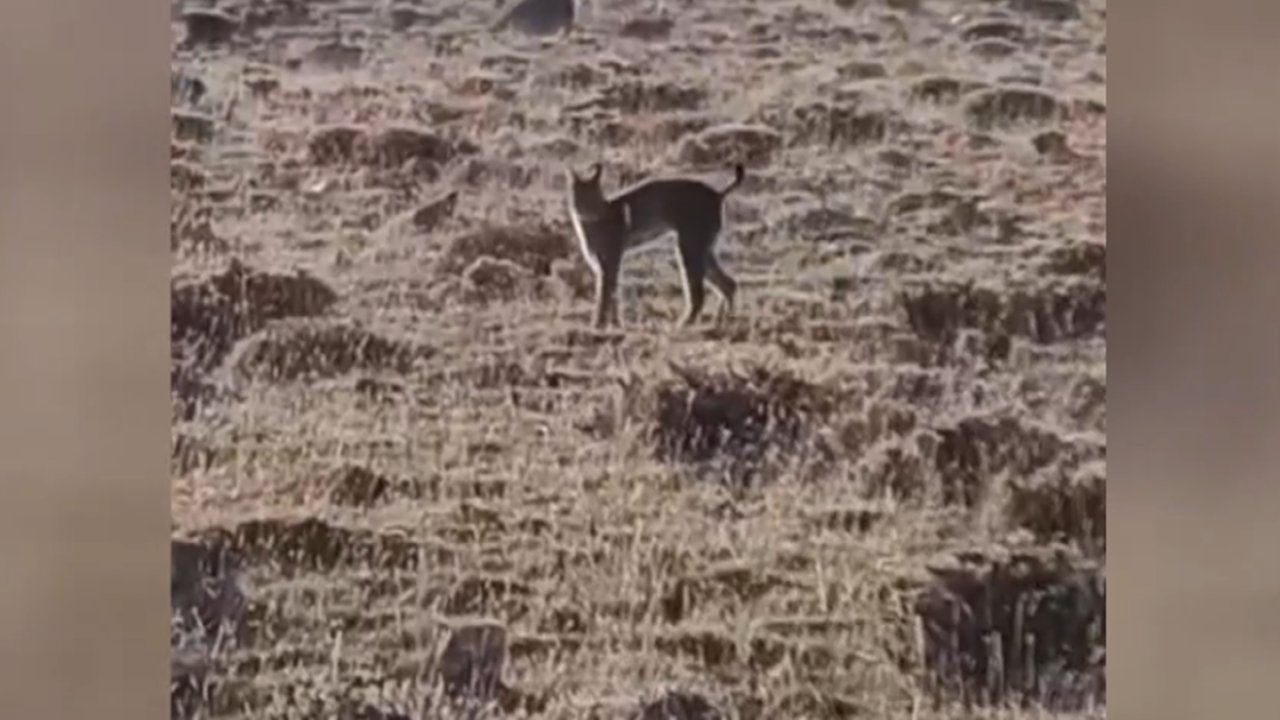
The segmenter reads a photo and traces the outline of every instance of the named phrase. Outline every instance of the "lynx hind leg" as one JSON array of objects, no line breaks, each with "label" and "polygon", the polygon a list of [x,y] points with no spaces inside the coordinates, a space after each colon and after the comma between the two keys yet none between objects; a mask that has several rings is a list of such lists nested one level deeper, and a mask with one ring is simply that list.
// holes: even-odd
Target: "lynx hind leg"
[{"label": "lynx hind leg", "polygon": [[701,312],[705,301],[705,281],[708,269],[709,242],[715,235],[701,231],[681,230],[678,235],[678,254],[683,282],[686,310],[680,325],[687,327],[693,324]]},{"label": "lynx hind leg", "polygon": [[733,314],[737,285],[736,281],[723,269],[713,251],[709,250],[706,257],[706,277],[708,281],[719,296],[719,302],[716,316],[718,320],[723,320]]}]

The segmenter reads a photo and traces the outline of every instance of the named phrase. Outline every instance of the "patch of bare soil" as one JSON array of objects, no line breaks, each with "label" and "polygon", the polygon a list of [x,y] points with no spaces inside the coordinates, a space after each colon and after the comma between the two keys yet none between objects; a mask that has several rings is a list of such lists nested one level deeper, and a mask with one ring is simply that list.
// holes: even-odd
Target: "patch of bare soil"
[{"label": "patch of bare soil", "polygon": [[[186,718],[782,718],[1105,718],[1106,402],[1105,5],[1101,0],[865,1],[594,3],[588,12],[560,0],[403,2],[258,0],[174,7],[171,88],[172,621],[171,716]],[[727,196],[717,256],[740,287],[733,317],[676,328],[684,297],[670,241],[625,258],[620,331],[590,328],[594,277],[582,258],[565,205],[566,171],[601,162],[609,191],[653,176],[694,175],[722,188],[735,162],[747,166],[746,180]]]}]

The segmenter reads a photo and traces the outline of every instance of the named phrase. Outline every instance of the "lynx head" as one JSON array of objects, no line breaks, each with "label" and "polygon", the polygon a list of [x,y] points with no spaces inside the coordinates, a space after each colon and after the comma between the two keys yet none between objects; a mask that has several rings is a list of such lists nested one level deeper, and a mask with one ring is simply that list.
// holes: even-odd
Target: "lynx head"
[{"label": "lynx head", "polygon": [[580,176],[573,168],[568,169],[571,202],[575,212],[584,219],[590,219],[597,218],[604,214],[607,208],[607,201],[601,185],[602,165],[597,162],[592,165],[587,176]]}]

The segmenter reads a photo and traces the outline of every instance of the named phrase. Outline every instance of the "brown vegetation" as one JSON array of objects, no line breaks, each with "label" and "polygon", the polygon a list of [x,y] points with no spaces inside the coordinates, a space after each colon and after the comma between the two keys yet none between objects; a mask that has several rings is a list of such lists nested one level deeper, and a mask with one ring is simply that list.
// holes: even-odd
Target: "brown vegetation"
[{"label": "brown vegetation", "polygon": [[[1005,706],[1004,718],[1105,716],[1106,396],[1105,56],[1102,0],[666,2],[661,16],[646,17],[643,3],[595,2],[589,16],[526,0],[498,39],[484,32],[507,10],[458,0],[424,4],[276,0],[176,13],[171,159],[173,423],[172,712],[175,717],[419,718],[524,716],[546,718],[735,718],[974,717]],[[567,221],[564,169],[599,161],[617,186],[654,174],[716,174],[742,161],[748,178],[727,202],[723,260],[741,282],[735,319],[676,331],[682,299],[672,251],[638,254],[624,269],[624,333],[589,329],[591,281]]]}]

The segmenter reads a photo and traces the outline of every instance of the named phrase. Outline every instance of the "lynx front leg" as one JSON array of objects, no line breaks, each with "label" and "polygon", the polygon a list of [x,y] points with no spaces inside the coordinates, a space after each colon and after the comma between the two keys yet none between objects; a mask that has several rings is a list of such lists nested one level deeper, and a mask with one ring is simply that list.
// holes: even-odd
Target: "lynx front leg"
[{"label": "lynx front leg", "polygon": [[616,326],[620,326],[617,297],[621,257],[616,253],[604,253],[597,257],[596,270],[596,288],[594,325],[598,329],[602,329],[611,323]]}]

